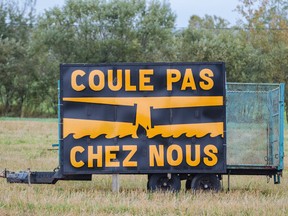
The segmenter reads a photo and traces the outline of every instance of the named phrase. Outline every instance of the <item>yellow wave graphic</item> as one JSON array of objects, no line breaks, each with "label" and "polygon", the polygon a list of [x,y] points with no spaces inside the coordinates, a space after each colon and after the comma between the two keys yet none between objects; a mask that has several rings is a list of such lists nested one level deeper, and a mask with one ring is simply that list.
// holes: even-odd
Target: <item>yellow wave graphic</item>
[{"label": "yellow wave graphic", "polygon": [[186,137],[194,137],[200,138],[205,136],[209,133],[211,137],[215,137],[221,135],[221,137],[224,137],[224,126],[223,122],[215,122],[211,123],[204,123],[186,124],[166,125],[155,126],[147,131],[147,135],[149,139],[157,135],[162,135],[163,138],[170,137],[177,138],[181,136],[182,134],[186,134]]},{"label": "yellow wave graphic", "polygon": [[[137,131],[139,126],[131,123],[121,122],[102,121],[96,120],[87,120],[79,119],[63,118],[63,138],[66,138],[68,135],[73,134],[74,139],[79,139],[83,137],[88,136],[92,139],[94,139],[101,135],[105,135],[105,138],[113,138],[117,137],[122,138],[126,136],[130,136],[133,138],[138,138]],[[163,125],[155,126],[152,128],[146,128],[146,135],[148,138],[152,138],[160,134],[163,138],[170,137],[177,138],[183,134],[187,137],[192,137],[194,136],[198,138],[205,137],[208,133],[212,137],[220,136],[224,137],[224,126],[223,122],[215,122],[211,123],[184,124],[167,125]]]},{"label": "yellow wave graphic", "polygon": [[72,119],[68,118],[64,118],[63,121],[63,138],[66,138],[69,134],[73,134],[74,139],[79,139],[85,136],[90,136],[91,140],[92,139],[96,138],[101,135],[105,135],[106,138],[113,138],[117,137],[121,138],[127,136],[132,136],[132,138],[137,138],[136,130],[138,129],[132,124],[134,123],[118,122],[114,122],[94,120]]}]

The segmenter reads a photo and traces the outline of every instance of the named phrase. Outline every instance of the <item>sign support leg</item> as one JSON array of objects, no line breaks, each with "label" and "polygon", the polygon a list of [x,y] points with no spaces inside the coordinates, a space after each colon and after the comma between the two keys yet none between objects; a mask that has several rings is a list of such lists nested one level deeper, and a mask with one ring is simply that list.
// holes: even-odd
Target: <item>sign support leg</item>
[{"label": "sign support leg", "polygon": [[113,174],[112,177],[112,191],[115,192],[119,193],[120,185],[119,174]]}]

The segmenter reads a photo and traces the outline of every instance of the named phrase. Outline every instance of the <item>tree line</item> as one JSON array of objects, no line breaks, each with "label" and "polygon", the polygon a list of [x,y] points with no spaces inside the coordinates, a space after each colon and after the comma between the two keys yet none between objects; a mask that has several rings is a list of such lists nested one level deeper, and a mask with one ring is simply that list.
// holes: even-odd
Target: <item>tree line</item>
[{"label": "tree line", "polygon": [[[242,18],[236,25],[231,26],[228,21],[220,17],[207,15],[201,17],[191,14],[188,27],[179,29],[175,27],[176,14],[172,10],[168,1],[154,0],[66,0],[63,7],[54,7],[39,15],[35,9],[36,0],[0,0],[0,116],[39,117],[55,117],[57,113],[57,81],[59,77],[59,63],[98,63],[121,62],[175,62],[222,61],[226,62],[227,81],[232,82],[267,83],[284,82],[288,87],[288,2],[284,0],[240,0],[236,9]],[[286,95],[286,103],[288,99],[287,90]]]}]

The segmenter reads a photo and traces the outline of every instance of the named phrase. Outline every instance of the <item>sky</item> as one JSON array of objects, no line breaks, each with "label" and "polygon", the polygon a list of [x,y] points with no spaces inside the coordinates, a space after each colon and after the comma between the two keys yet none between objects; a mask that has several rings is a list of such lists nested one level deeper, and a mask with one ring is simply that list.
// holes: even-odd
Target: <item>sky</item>
[{"label": "sky", "polygon": [[[188,27],[189,18],[193,15],[197,15],[201,17],[205,17],[205,14],[210,15],[215,15],[225,19],[232,25],[236,24],[236,21],[240,18],[238,13],[234,10],[238,4],[239,0],[169,0],[171,7],[172,11],[177,15],[176,24],[176,28]],[[36,9],[39,14],[55,6],[60,6],[64,5],[65,0],[37,0]]]}]

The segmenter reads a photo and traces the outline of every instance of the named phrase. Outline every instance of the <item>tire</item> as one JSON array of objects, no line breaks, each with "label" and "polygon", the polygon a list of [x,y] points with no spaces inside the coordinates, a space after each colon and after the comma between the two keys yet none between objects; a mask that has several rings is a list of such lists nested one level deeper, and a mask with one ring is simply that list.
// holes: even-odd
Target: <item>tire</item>
[{"label": "tire", "polygon": [[180,191],[181,187],[181,182],[179,176],[175,175],[171,175],[171,178],[168,178],[167,174],[154,174],[150,176],[147,186],[148,184],[148,190],[153,192],[158,191],[167,191],[176,192]]},{"label": "tire", "polygon": [[191,189],[194,191],[212,191],[219,192],[217,191],[221,190],[221,186],[220,181],[216,175],[212,174],[198,174],[200,175],[196,175],[192,180],[191,185]]}]

